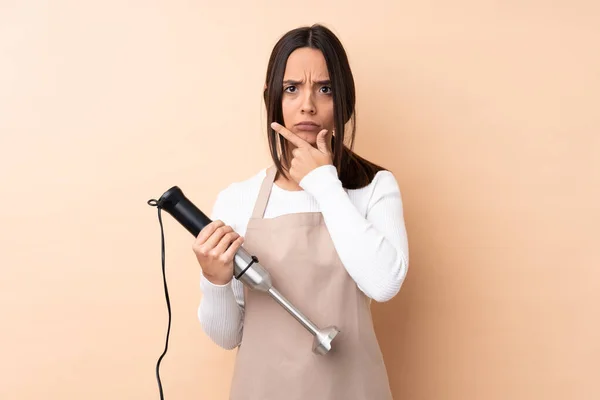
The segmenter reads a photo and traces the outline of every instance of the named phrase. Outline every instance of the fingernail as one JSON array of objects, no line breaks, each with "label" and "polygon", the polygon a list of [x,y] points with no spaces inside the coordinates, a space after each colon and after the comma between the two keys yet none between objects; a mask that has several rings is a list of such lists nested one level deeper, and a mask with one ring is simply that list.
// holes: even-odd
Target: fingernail
[{"label": "fingernail", "polygon": [[280,125],[276,122],[272,122],[271,125],[271,126],[273,129],[277,129]]}]

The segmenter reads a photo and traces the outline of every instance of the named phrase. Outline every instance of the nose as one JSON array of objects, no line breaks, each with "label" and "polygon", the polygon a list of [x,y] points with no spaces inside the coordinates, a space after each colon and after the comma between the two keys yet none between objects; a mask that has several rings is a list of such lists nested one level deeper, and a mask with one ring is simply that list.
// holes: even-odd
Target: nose
[{"label": "nose", "polygon": [[316,113],[316,109],[312,93],[311,91],[307,91],[307,92],[303,98],[303,99],[301,107],[301,111],[304,115],[304,113],[314,114]]}]

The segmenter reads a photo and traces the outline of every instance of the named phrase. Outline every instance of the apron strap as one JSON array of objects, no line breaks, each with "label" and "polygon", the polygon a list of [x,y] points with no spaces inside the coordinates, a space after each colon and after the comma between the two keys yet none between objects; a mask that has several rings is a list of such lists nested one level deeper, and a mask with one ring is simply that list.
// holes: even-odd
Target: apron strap
[{"label": "apron strap", "polygon": [[266,175],[262,183],[254,208],[252,215],[252,218],[259,219],[263,218],[264,214],[268,201],[277,171],[276,165],[273,165],[266,170]]}]

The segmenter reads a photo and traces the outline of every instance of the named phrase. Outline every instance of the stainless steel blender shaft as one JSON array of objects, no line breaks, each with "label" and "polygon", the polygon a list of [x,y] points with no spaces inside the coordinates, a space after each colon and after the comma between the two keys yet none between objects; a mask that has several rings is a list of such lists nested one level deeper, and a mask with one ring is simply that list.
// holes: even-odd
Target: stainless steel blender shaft
[{"label": "stainless steel blender shaft", "polygon": [[298,310],[273,287],[271,287],[268,291],[271,296],[282,306],[291,314],[310,332],[314,335],[318,334],[319,329],[307,318]]},{"label": "stainless steel blender shaft", "polygon": [[337,327],[332,326],[320,329],[287,300],[286,298],[273,287],[270,274],[258,261],[256,257],[251,255],[241,246],[234,257],[234,277],[252,289],[267,293],[310,332],[314,336],[313,347],[313,352],[320,355],[324,355],[331,350],[331,343],[340,331]]}]

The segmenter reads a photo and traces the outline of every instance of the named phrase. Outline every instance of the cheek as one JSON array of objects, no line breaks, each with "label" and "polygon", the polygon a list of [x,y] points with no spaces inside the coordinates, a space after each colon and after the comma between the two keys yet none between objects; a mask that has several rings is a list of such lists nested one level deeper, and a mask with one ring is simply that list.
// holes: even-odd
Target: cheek
[{"label": "cheek", "polygon": [[333,101],[329,101],[323,108],[323,118],[324,124],[327,128],[332,129],[334,124]]},{"label": "cheek", "polygon": [[284,125],[289,129],[288,124],[287,126],[288,121],[293,121],[294,113],[294,103],[288,99],[284,98],[282,101],[282,112],[284,120]]}]

